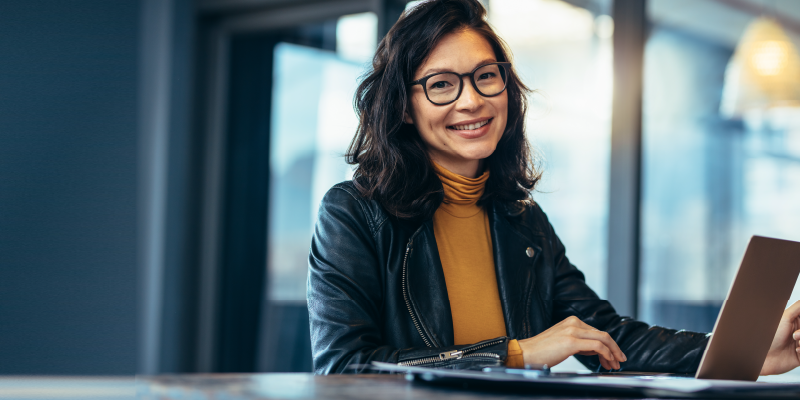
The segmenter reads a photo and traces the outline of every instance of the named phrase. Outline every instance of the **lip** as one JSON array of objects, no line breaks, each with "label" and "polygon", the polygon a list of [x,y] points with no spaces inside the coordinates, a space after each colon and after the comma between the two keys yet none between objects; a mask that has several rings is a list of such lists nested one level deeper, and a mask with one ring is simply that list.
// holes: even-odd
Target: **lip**
[{"label": "lip", "polygon": [[[459,122],[453,125],[448,126],[447,130],[463,138],[468,139],[476,139],[486,135],[488,133],[491,126],[493,122],[493,118],[487,118],[483,117],[485,118],[481,118]],[[488,120],[490,121],[478,129],[472,130],[457,130],[449,127],[451,126],[471,124],[480,122]]]}]

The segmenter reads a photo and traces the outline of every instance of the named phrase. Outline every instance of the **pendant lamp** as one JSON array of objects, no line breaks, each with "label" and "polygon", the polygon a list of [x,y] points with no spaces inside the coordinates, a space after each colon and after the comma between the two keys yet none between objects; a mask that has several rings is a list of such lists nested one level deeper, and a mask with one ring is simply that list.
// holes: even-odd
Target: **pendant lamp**
[{"label": "pendant lamp", "polygon": [[748,26],[738,44],[726,70],[720,111],[722,115],[728,118],[740,118],[749,111],[762,111],[775,107],[800,107],[800,57],[795,47],[781,26],[776,20],[766,17],[759,17]]}]

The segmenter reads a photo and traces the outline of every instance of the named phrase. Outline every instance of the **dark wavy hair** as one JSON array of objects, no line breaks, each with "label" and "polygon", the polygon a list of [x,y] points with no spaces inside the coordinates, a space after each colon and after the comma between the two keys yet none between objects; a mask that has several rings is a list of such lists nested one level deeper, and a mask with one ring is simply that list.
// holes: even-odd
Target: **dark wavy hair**
[{"label": "dark wavy hair", "polygon": [[[462,30],[472,30],[485,38],[493,48],[498,62],[510,61],[506,45],[486,22],[486,9],[476,0],[429,0],[405,12],[380,43],[373,59],[371,70],[365,74],[356,92],[354,102],[360,120],[358,129],[345,156],[347,163],[357,166],[354,173],[354,184],[364,198],[377,200],[390,214],[406,219],[430,218],[443,200],[443,187],[433,168],[425,144],[414,126],[403,121],[409,102],[408,82],[412,80],[415,72],[445,35]],[[508,113],[506,128],[493,154],[486,159],[486,166],[491,172],[479,205],[484,205],[492,201],[501,201],[514,205],[519,200],[527,199],[541,176],[534,166],[524,128],[527,103],[525,95],[531,91],[520,81],[513,67],[507,81]]]}]

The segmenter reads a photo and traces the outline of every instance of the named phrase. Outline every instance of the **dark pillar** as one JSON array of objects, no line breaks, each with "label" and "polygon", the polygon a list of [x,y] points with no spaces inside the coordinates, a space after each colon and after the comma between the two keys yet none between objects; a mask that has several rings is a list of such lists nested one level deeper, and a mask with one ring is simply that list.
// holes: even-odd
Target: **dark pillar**
[{"label": "dark pillar", "polygon": [[607,287],[608,299],[620,314],[635,317],[637,313],[639,273],[641,176],[642,108],[643,61],[646,25],[645,0],[615,0],[612,16],[615,22],[614,43],[614,92],[612,118],[612,135],[609,200],[608,263],[608,282]]},{"label": "dark pillar", "polygon": [[219,274],[220,286],[216,365],[217,372],[255,372],[261,310],[265,288],[269,170],[270,115],[271,105],[274,37],[244,36],[232,38],[230,54],[230,80],[225,174],[224,213],[222,252]]}]

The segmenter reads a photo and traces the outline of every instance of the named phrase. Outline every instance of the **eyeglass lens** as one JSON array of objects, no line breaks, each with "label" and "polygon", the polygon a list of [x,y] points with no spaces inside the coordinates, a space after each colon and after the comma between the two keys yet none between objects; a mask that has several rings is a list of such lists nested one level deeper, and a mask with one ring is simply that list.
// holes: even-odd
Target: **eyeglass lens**
[{"label": "eyeglass lens", "polygon": [[[455,100],[459,94],[459,87],[462,83],[462,79],[457,74],[448,72],[436,75],[429,78],[426,83],[426,91],[430,100],[435,103],[447,103]],[[506,73],[504,66],[496,64],[491,64],[482,67],[474,72],[474,81],[477,88],[478,92],[484,96],[493,96],[498,94],[503,91],[505,87]]]}]

